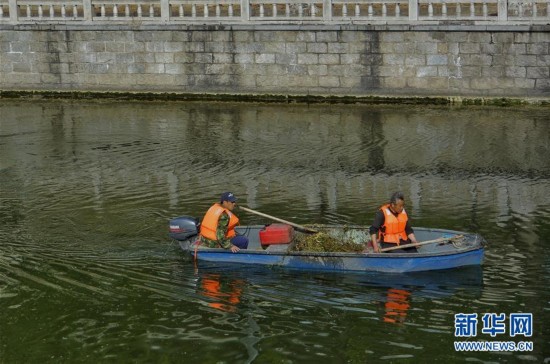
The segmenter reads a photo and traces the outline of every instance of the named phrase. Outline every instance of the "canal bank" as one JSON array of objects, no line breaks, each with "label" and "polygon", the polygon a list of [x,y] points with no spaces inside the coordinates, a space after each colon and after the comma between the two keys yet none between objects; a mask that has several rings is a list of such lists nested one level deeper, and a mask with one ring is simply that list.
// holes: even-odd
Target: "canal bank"
[{"label": "canal bank", "polygon": [[210,25],[158,24],[0,24],[0,97],[42,97],[158,99],[194,99],[290,102],[486,104],[496,105],[539,104],[547,105],[550,97],[550,25],[469,25],[464,21],[457,25],[441,22],[431,24],[329,25],[257,24]]},{"label": "canal bank", "polygon": [[550,107],[550,98],[544,97],[468,97],[446,96],[408,96],[404,95],[396,96],[363,96],[313,95],[267,94],[241,94],[219,93],[193,93],[155,92],[71,91],[31,90],[14,90],[4,91],[0,90],[0,99],[34,99],[101,100],[138,101],[196,101],[217,102],[276,103],[289,104],[361,104],[384,105],[392,104],[399,105],[437,105],[460,106],[495,106],[502,107],[525,106]]}]

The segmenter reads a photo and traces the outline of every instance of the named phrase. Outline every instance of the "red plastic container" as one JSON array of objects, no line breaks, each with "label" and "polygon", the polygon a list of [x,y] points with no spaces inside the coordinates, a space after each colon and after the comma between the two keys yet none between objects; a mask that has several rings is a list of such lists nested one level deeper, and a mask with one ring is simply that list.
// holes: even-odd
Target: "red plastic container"
[{"label": "red plastic container", "polygon": [[267,226],[259,232],[260,241],[263,246],[267,245],[278,244],[287,244],[291,242],[294,234],[294,230],[292,226],[285,224],[272,224]]}]

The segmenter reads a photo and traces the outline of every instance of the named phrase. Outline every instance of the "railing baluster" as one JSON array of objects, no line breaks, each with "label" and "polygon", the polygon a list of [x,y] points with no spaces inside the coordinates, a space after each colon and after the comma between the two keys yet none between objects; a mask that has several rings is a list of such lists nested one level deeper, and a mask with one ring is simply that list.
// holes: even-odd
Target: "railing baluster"
[{"label": "railing baluster", "polygon": [[137,7],[137,12],[138,18],[141,18],[142,16],[142,9],[141,4],[138,4]]},{"label": "railing baluster", "polygon": [[272,4],[272,17],[275,18],[277,17],[277,4],[273,3],[275,4]]},{"label": "railing baluster", "polygon": [[347,5],[345,2],[342,7],[342,17],[346,17],[347,15]]},{"label": "railing baluster", "polygon": [[519,3],[518,6],[518,16],[521,18],[523,18],[523,3]]},{"label": "railing baluster", "polygon": [[154,8],[153,4],[150,4],[149,11],[149,17],[152,18],[154,17]]},{"label": "railing baluster", "polygon": [[433,7],[432,2],[429,2],[428,9],[428,14],[429,18],[432,18],[433,16]]},{"label": "railing baluster", "polygon": [[456,17],[459,18],[461,17],[461,4],[462,3],[458,2],[456,4]]},{"label": "railing baluster", "polygon": [[192,18],[196,18],[197,13],[196,10],[196,4],[192,4]]},{"label": "railing baluster", "polygon": [[262,3],[260,3],[259,14],[260,14],[260,18],[263,18],[264,16],[264,4]]},{"label": "railing baluster", "polygon": [[31,10],[30,5],[26,5],[26,14],[27,18],[30,18],[31,16]]},{"label": "railing baluster", "polygon": [[42,19],[43,17],[43,9],[42,4],[39,4],[38,9],[38,15],[39,19]]},{"label": "railing baluster", "polygon": [[371,18],[373,17],[373,8],[371,3],[369,3],[368,8],[368,17]]},{"label": "railing baluster", "polygon": [[447,8],[446,1],[444,0],[442,4],[442,16],[443,18],[447,18]]},{"label": "railing baluster", "polygon": [[483,11],[483,17],[486,18],[487,18],[488,14],[488,11],[487,0],[484,0],[483,3],[482,7]]},{"label": "railing baluster", "polygon": [[398,18],[400,17],[400,4],[398,3],[396,3],[395,10],[395,17]]},{"label": "railing baluster", "polygon": [[73,18],[77,18],[78,16],[78,8],[76,4],[74,5],[73,6]]},{"label": "railing baluster", "polygon": [[216,6],[216,17],[220,18],[219,17],[221,16],[221,12],[219,3],[217,3]]},{"label": "railing baluster", "polygon": [[312,3],[311,6],[311,16],[313,19],[316,15],[316,7],[314,3]]},{"label": "railing baluster", "polygon": [[300,2],[298,5],[298,13],[300,18],[303,17],[303,4]]},{"label": "railing baluster", "polygon": [[358,3],[356,3],[355,6],[355,16],[358,17],[360,16],[360,8]]},{"label": "railing baluster", "polygon": [[470,17],[473,18],[474,18],[475,14],[475,9],[474,0],[471,0],[470,3]]},{"label": "railing baluster", "polygon": [[126,4],[125,7],[125,16],[126,18],[130,18],[130,9],[129,4]]},{"label": "railing baluster", "polygon": [[285,8],[285,15],[287,18],[290,17],[290,7],[287,1]]},{"label": "railing baluster", "polygon": [[106,14],[105,8],[105,4],[102,4],[101,7],[101,18],[105,18]]},{"label": "railing baluster", "polygon": [[113,18],[118,18],[118,9],[116,4],[114,4],[113,7]]},{"label": "railing baluster", "polygon": [[533,18],[537,18],[537,4],[535,1],[533,4],[532,12],[532,16]]},{"label": "railing baluster", "polygon": [[233,17],[233,4],[229,4],[228,12],[228,16],[231,17]]},{"label": "railing baluster", "polygon": [[384,19],[387,15],[387,8],[386,3],[383,3],[382,8],[382,16]]}]

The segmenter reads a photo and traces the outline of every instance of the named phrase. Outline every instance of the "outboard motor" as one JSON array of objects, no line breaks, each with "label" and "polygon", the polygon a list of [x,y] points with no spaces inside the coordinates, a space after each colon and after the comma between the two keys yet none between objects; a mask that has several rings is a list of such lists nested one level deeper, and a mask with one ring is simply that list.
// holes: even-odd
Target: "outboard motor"
[{"label": "outboard motor", "polygon": [[169,234],[171,238],[180,241],[184,241],[198,234],[200,229],[200,222],[197,218],[189,216],[182,216],[175,218],[171,219],[169,223]]}]

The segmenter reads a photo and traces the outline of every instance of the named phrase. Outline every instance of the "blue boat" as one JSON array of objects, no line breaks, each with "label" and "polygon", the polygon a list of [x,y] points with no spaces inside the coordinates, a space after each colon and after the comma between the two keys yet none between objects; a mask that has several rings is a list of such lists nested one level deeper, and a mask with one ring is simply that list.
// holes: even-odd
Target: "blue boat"
[{"label": "blue boat", "polygon": [[262,241],[262,234],[270,225],[240,226],[236,228],[237,233],[248,237],[249,245],[247,249],[242,249],[236,253],[220,248],[208,248],[200,245],[198,234],[200,223],[198,219],[186,215],[170,220],[170,236],[178,241],[182,249],[190,254],[197,260],[202,261],[248,265],[257,265],[321,271],[358,272],[375,272],[398,273],[441,270],[467,266],[479,266],[483,262],[485,241],[479,234],[450,230],[427,228],[414,228],[417,239],[420,243],[416,252],[405,252],[398,250],[376,253],[366,248],[370,239],[368,227],[354,226],[343,226],[315,225],[313,229],[323,232],[338,241],[354,243],[367,249],[359,252],[296,251],[296,243],[305,234],[312,234],[308,231],[292,230],[291,241],[269,242]]}]

